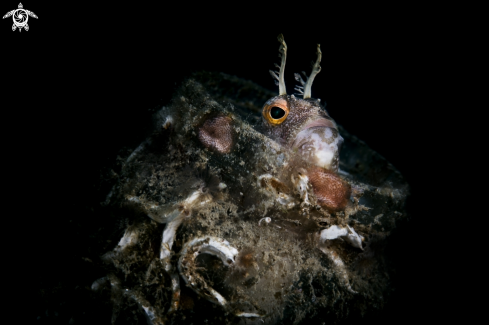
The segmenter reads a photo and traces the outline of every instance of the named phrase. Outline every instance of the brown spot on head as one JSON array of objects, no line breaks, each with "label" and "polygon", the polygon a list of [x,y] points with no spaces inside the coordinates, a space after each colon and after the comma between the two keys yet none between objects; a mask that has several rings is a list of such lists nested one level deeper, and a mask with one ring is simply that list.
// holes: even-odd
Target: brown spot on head
[{"label": "brown spot on head", "polygon": [[198,135],[200,142],[206,147],[216,151],[220,153],[225,154],[230,152],[233,146],[233,139],[232,118],[225,116],[220,116],[212,118],[205,121],[205,123],[199,128]]},{"label": "brown spot on head", "polygon": [[308,176],[319,204],[332,212],[343,210],[347,204],[351,194],[351,185],[342,179],[335,173],[319,167],[312,167],[308,172]]}]

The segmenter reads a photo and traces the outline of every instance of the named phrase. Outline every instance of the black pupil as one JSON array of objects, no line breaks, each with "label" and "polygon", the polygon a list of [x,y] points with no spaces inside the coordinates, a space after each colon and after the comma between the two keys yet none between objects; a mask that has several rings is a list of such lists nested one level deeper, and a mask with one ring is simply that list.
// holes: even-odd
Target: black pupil
[{"label": "black pupil", "polygon": [[285,114],[285,111],[281,108],[277,107],[273,107],[271,110],[271,117],[274,119],[278,119],[282,118]]}]

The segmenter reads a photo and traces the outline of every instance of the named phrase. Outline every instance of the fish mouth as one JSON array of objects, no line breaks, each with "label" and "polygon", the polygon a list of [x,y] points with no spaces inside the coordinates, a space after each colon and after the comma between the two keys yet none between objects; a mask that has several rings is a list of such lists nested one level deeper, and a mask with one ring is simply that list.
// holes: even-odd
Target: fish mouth
[{"label": "fish mouth", "polygon": [[304,126],[296,135],[294,139],[291,143],[293,145],[290,147],[298,147],[303,145],[307,143],[309,141],[306,139],[299,139],[302,137],[298,136],[303,132],[310,129],[317,128],[328,128],[337,129],[336,123],[332,120],[331,120],[324,118],[320,118],[307,122]]},{"label": "fish mouth", "polygon": [[337,128],[336,123],[332,120],[331,120],[324,118],[320,118],[309,122],[303,127],[301,131],[303,131],[311,128],[322,127],[334,128],[335,129]]}]

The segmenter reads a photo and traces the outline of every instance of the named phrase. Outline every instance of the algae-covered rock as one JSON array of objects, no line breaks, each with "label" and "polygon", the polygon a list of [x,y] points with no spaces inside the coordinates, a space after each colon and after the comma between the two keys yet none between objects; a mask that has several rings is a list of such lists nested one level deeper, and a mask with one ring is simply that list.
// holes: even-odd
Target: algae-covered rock
[{"label": "algae-covered rock", "polygon": [[[312,181],[317,167],[285,143],[269,137],[261,115],[263,105],[276,95],[251,82],[223,74],[202,72],[195,74],[183,83],[170,104],[161,108],[154,116],[154,133],[124,160],[121,172],[105,203],[128,227],[116,248],[103,256],[108,276],[94,282],[92,288],[97,291],[110,290],[114,308],[113,321],[139,308],[151,324],[160,324],[169,321],[185,324],[208,322],[214,324],[240,323],[255,324],[301,323],[307,319],[321,321],[342,319],[352,312],[364,312],[381,307],[388,292],[390,270],[383,256],[386,239],[399,220],[405,216],[404,207],[409,188],[398,171],[381,156],[341,127],[333,125],[343,140],[339,158],[339,167],[336,171],[319,170],[325,182],[321,188]],[[347,190],[339,191],[345,201],[334,208],[320,200],[320,189],[342,186]]]}]

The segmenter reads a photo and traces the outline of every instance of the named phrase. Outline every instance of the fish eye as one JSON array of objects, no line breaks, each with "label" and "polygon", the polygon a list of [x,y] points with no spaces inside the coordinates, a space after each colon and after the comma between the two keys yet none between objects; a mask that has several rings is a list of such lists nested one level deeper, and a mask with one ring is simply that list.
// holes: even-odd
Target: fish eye
[{"label": "fish eye", "polygon": [[272,107],[271,111],[270,109],[270,114],[273,119],[278,119],[282,118],[285,114],[285,110],[282,109],[282,108],[275,106],[276,107]]},{"label": "fish eye", "polygon": [[281,100],[282,101],[276,101],[272,103],[269,105],[265,104],[262,114],[263,114],[263,116],[267,122],[273,125],[279,125],[284,122],[287,117],[289,113],[289,110],[285,101]]}]

